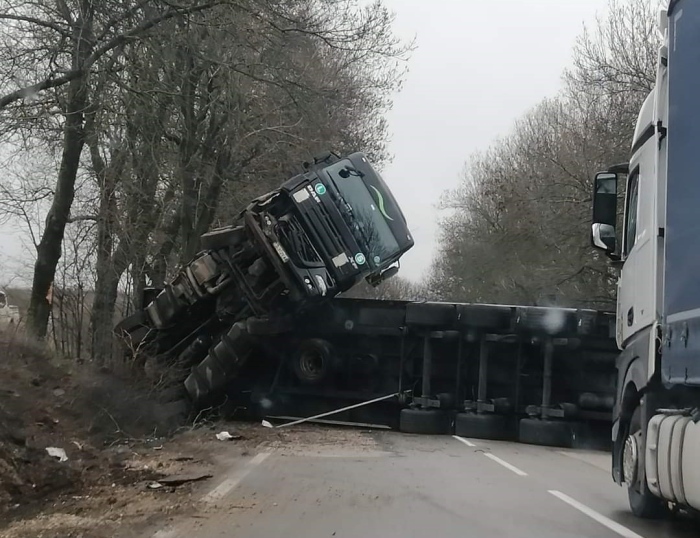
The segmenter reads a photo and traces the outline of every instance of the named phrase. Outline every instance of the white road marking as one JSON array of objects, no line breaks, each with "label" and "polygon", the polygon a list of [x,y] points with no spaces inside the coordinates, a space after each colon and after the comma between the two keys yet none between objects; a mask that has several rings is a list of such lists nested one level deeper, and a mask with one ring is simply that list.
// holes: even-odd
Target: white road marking
[{"label": "white road marking", "polygon": [[453,438],[461,442],[467,446],[470,447],[476,447],[476,444],[475,444],[468,440],[459,436],[455,435],[453,435]]},{"label": "white road marking", "polygon": [[529,476],[525,472],[507,462],[496,456],[490,453],[484,453],[485,456],[498,463],[516,474],[520,476]]},{"label": "white road marking", "polygon": [[549,490],[548,492],[581,512],[591,518],[603,525],[624,538],[643,538],[642,536],[612,520],[581,503],[561,492],[554,490]]},{"label": "white road marking", "polygon": [[232,490],[256,467],[271,455],[271,452],[262,452],[253,457],[246,465],[232,476],[221,483],[215,488],[203,497],[203,502],[211,503],[221,499],[227,495]]},{"label": "white road marking", "polygon": [[[256,455],[241,468],[230,477],[226,479],[202,498],[202,502],[209,503],[222,499],[229,493],[253,470],[272,454],[272,452],[263,452]],[[177,538],[181,536],[185,529],[180,529],[176,528],[164,529],[159,530],[152,535],[152,538]]]}]

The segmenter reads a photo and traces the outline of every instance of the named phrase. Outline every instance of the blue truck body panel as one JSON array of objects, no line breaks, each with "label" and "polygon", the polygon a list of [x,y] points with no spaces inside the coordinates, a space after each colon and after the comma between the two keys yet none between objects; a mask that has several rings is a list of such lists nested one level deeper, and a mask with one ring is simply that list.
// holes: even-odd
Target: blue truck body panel
[{"label": "blue truck body panel", "polygon": [[665,233],[664,308],[663,316],[665,341],[662,350],[662,378],[665,383],[700,385],[700,168],[697,163],[700,152],[700,2],[693,0],[677,0],[671,4],[669,27],[669,90],[667,213]]}]

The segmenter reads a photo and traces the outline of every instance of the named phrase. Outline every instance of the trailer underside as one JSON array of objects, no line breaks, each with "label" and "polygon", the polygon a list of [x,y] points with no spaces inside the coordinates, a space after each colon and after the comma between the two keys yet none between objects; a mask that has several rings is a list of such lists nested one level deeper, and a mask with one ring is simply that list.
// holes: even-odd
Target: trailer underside
[{"label": "trailer underside", "polygon": [[615,365],[614,314],[587,310],[515,306],[336,299],[296,318],[292,329],[281,334],[254,337],[252,358],[228,387],[226,406],[256,418],[283,419],[307,417],[393,394],[394,398],[338,413],[326,419],[344,422],[380,425],[412,433],[451,434],[561,446],[608,445],[615,391]]}]

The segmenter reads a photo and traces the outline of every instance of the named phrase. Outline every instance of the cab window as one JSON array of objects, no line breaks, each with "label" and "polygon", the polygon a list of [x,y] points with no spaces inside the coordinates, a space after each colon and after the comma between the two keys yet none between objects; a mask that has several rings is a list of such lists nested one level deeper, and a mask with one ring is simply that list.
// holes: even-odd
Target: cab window
[{"label": "cab window", "polygon": [[637,233],[638,209],[639,185],[639,169],[636,169],[629,177],[628,184],[625,217],[625,230],[624,255],[628,256],[635,244]]}]

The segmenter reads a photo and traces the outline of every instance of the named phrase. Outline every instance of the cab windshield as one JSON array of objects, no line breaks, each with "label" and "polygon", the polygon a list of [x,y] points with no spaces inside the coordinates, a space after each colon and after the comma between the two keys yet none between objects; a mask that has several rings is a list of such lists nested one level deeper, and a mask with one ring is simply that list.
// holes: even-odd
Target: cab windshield
[{"label": "cab windshield", "polygon": [[368,264],[373,268],[378,268],[399,252],[399,246],[380,209],[382,194],[377,191],[374,198],[368,188],[349,160],[345,159],[325,169],[342,197],[340,201],[341,210],[348,213],[351,218],[347,219],[349,225],[355,238],[363,248]]}]

